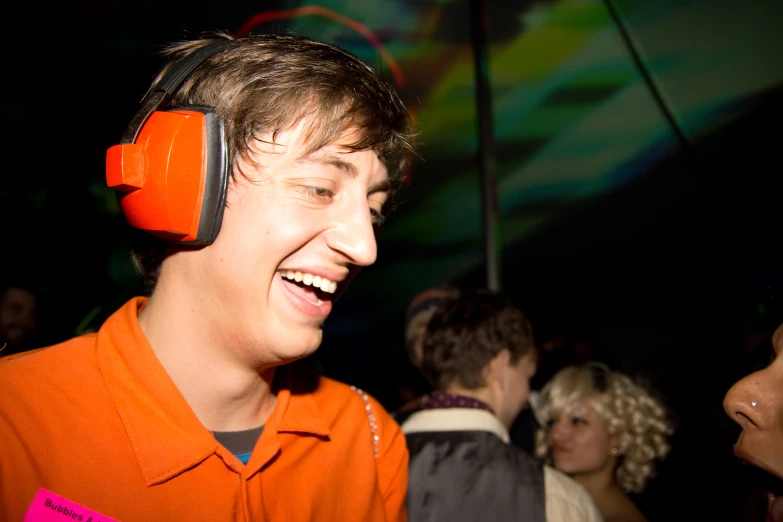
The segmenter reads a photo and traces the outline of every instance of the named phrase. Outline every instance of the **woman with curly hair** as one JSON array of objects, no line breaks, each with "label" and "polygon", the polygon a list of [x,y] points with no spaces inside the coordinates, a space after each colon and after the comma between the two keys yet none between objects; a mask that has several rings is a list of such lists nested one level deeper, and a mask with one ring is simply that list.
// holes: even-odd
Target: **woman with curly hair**
[{"label": "woman with curly hair", "polygon": [[642,492],[654,473],[654,460],[665,458],[670,448],[667,440],[673,431],[673,425],[665,407],[644,388],[622,373],[611,370],[602,363],[591,362],[583,365],[563,367],[543,388],[534,411],[541,426],[536,435],[536,455],[576,480],[591,494],[605,522],[646,522],[646,518],[627,494]]}]

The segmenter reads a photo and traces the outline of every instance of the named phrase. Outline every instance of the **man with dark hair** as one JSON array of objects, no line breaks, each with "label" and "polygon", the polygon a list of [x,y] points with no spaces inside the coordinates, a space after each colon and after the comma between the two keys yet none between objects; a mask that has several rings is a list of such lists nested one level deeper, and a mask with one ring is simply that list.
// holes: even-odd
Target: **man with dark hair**
[{"label": "man with dark hair", "polygon": [[422,344],[421,370],[436,390],[402,425],[410,452],[408,508],[410,522],[445,522],[485,520],[501,521],[600,521],[600,516],[586,491],[572,480],[509,443],[508,428],[527,402],[530,380],[536,371],[537,355],[531,325],[523,313],[500,294],[482,290],[463,292],[457,297],[446,302],[429,320]]},{"label": "man with dark hair", "polygon": [[[52,514],[85,522],[116,519],[124,521],[404,521],[408,453],[400,428],[374,399],[361,391],[312,373],[292,363],[314,352],[322,340],[322,327],[336,299],[359,270],[377,260],[375,231],[402,176],[411,148],[410,118],[398,95],[368,66],[339,47],[299,37],[266,35],[238,39],[219,35],[169,47],[167,62],[122,141],[107,153],[107,183],[123,193],[120,203],[130,224],[152,235],[147,245],[136,252],[135,262],[152,289],[150,297],[135,297],[108,319],[98,332],[0,362],[0,520],[48,520]],[[216,180],[190,192],[170,188],[200,180],[205,171]],[[181,204],[190,193],[202,211],[194,214]]]}]

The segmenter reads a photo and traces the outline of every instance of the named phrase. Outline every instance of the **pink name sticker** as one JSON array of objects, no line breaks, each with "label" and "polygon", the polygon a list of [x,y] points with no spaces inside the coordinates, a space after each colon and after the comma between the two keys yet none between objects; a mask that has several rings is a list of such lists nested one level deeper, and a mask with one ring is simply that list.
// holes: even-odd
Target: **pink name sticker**
[{"label": "pink name sticker", "polygon": [[40,488],[28,509],[22,522],[70,522],[74,521],[83,522],[120,522],[115,519],[107,517],[45,489]]}]

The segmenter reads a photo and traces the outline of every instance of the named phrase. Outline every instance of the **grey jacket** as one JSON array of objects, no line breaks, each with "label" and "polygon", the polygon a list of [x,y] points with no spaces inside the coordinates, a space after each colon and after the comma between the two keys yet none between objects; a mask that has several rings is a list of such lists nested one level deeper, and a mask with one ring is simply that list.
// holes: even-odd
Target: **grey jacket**
[{"label": "grey jacket", "polygon": [[508,443],[508,431],[492,413],[480,409],[450,408],[422,410],[413,414],[402,424],[410,454],[407,506],[409,522],[471,522],[475,521],[512,522],[528,521],[535,522],[599,522],[601,518],[589,494],[579,485],[563,474],[541,463],[531,455]]}]

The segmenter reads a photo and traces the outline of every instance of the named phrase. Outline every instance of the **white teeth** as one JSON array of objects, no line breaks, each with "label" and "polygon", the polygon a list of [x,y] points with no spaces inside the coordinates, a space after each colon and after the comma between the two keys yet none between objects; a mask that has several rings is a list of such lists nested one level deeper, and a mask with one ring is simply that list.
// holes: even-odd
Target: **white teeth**
[{"label": "white teeth", "polygon": [[293,280],[297,282],[301,282],[309,286],[311,285],[327,293],[335,293],[337,286],[337,282],[331,281],[325,278],[307,273],[303,273],[299,271],[286,270],[281,273],[286,279]]}]

